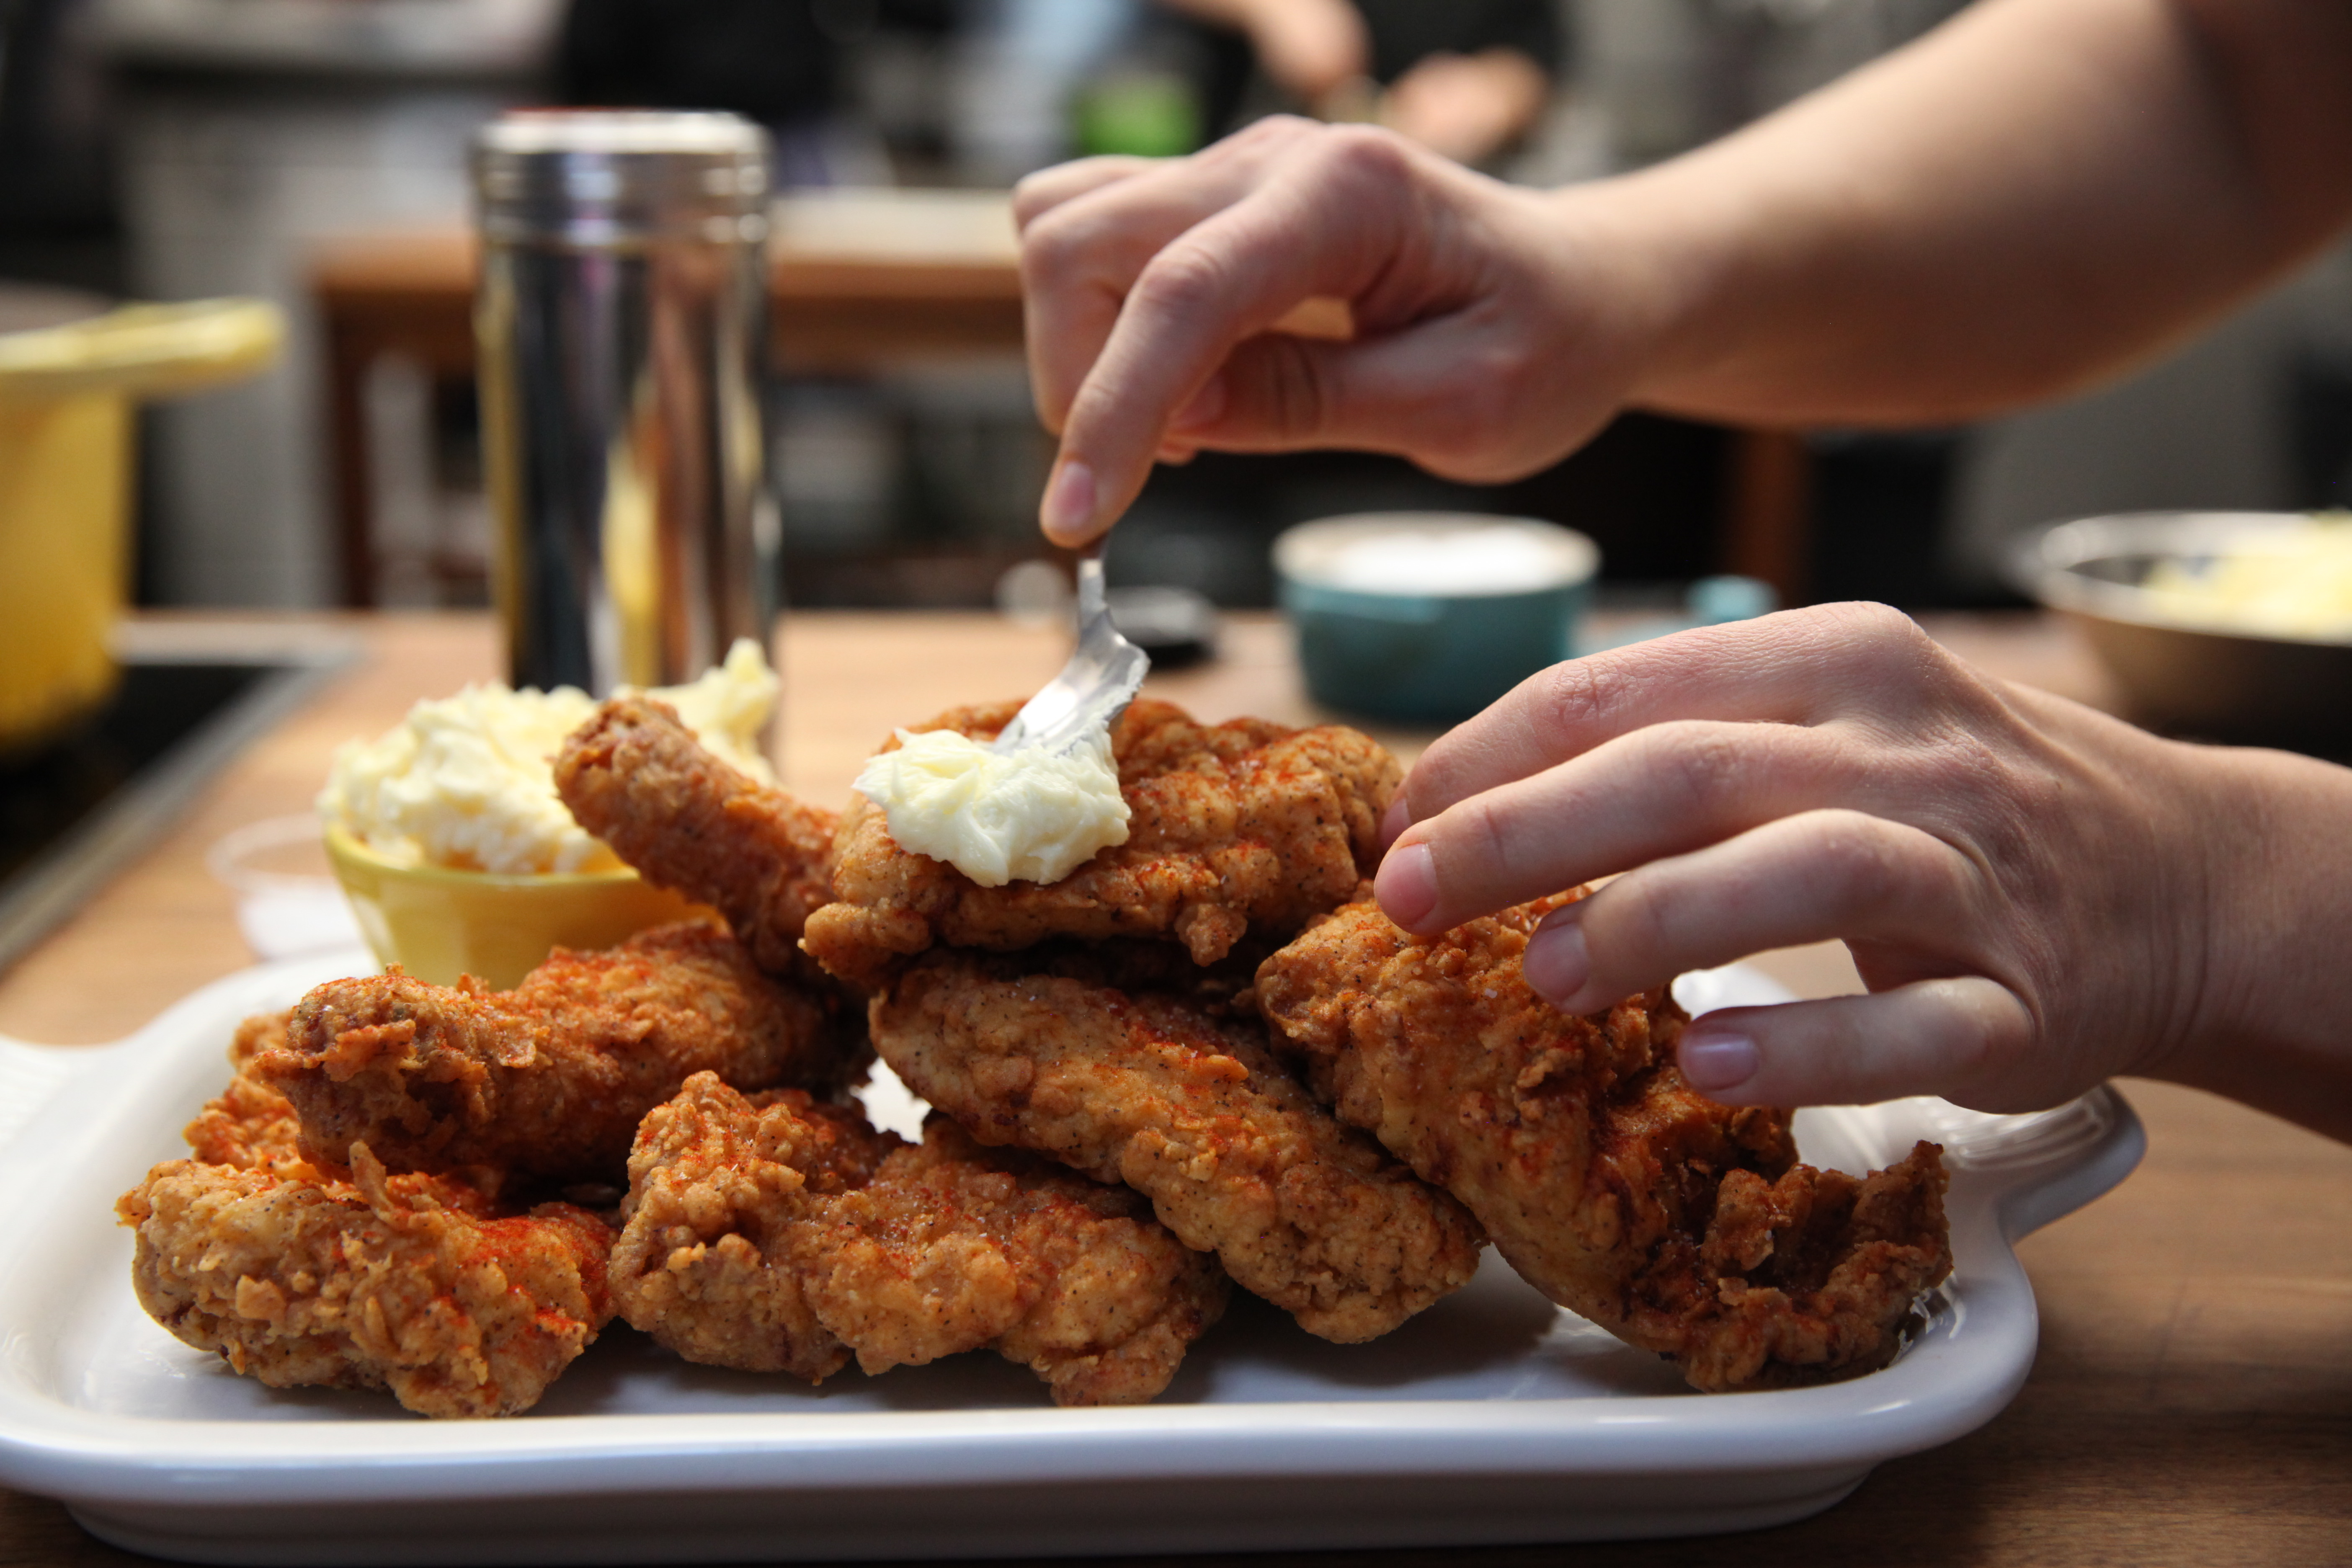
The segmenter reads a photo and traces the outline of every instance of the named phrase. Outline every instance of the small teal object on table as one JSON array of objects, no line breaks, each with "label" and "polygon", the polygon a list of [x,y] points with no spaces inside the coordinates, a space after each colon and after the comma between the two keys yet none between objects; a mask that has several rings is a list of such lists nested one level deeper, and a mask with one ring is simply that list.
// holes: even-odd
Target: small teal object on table
[{"label": "small teal object on table", "polygon": [[1717,575],[1697,580],[1685,590],[1682,615],[1658,616],[1619,626],[1602,634],[1580,636],[1574,655],[1580,658],[1698,627],[1727,624],[1769,615],[1779,608],[1778,592],[1769,584],[1747,576]]},{"label": "small teal object on table", "polygon": [[1570,656],[1599,564],[1599,549],[1583,534],[1540,521],[1469,514],[1365,513],[1303,524],[1282,534],[1274,549],[1282,602],[1297,632],[1301,664],[1311,696],[1329,707],[1377,719],[1416,723],[1454,723],[1482,710],[1529,675]]}]

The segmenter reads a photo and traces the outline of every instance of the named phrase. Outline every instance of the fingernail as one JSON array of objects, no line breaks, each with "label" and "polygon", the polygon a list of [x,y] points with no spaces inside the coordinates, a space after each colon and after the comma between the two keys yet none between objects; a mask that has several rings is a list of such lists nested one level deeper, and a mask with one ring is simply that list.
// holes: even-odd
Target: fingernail
[{"label": "fingernail", "polygon": [[1542,926],[1529,937],[1523,957],[1523,973],[1530,986],[1556,1005],[1563,1005],[1583,986],[1590,976],[1591,963],[1580,921],[1570,919]]},{"label": "fingernail", "polygon": [[1213,374],[1195,393],[1172,421],[1171,429],[1191,430],[1213,424],[1224,415],[1227,399],[1223,375]]},{"label": "fingernail", "polygon": [[1677,1055],[1684,1078],[1691,1087],[1706,1094],[1732,1089],[1750,1080],[1760,1068],[1760,1053],[1752,1037],[1725,1030],[1708,1030],[1694,1026],[1683,1034]]},{"label": "fingernail", "polygon": [[1379,842],[1384,849],[1392,843],[1412,822],[1409,803],[1401,790],[1385,812],[1379,827]]},{"label": "fingernail", "polygon": [[1048,487],[1040,511],[1044,532],[1057,542],[1082,543],[1095,532],[1096,481],[1089,465],[1073,459],[1061,464]]},{"label": "fingernail", "polygon": [[1400,926],[1412,931],[1436,908],[1438,892],[1432,854],[1425,843],[1394,847],[1384,859],[1375,879],[1375,896],[1389,917]]}]

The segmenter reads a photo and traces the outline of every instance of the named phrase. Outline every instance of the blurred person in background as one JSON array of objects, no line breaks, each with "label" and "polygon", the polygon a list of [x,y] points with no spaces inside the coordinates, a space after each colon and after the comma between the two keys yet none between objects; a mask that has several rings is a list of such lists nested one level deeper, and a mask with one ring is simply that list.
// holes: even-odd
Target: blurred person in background
[{"label": "blurred person in background", "polygon": [[584,106],[726,110],[766,126],[774,139],[777,184],[793,186],[887,182],[879,150],[847,117],[846,49],[881,26],[943,33],[956,19],[956,0],[570,0],[557,46],[554,91],[563,103]]},{"label": "blurred person in background", "polygon": [[1509,149],[1532,129],[1548,101],[1563,47],[1554,0],[1160,0],[1163,4],[1222,34],[1204,95],[1207,124],[1226,129],[1247,110],[1247,65],[1251,63],[1287,101],[1272,107],[1302,109],[1326,121],[1375,121],[1454,161],[1480,166]]}]

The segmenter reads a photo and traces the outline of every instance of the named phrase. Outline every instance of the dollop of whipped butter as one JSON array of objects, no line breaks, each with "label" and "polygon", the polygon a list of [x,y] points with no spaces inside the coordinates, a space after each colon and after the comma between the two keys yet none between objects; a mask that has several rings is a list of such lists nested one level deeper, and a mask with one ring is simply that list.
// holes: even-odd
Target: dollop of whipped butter
[{"label": "dollop of whipped butter", "polygon": [[[576,825],[555,791],[551,763],[568,734],[594,714],[597,701],[575,688],[511,689],[499,682],[469,685],[452,698],[417,702],[402,723],[373,742],[349,742],[339,749],[317,805],[321,816],[396,864],[513,874],[605,871],[622,864],[609,848]],[[760,752],[759,732],[774,709],[780,684],[755,642],[740,638],[720,665],[684,686],[653,689],[646,694],[670,704],[707,747],[762,783],[773,783],[772,772]]]},{"label": "dollop of whipped butter", "polygon": [[1126,842],[1130,811],[1121,794],[1108,732],[1096,729],[1065,750],[1031,747],[1001,755],[955,731],[900,731],[898,749],[874,756],[855,782],[857,790],[886,813],[890,835],[901,848],[948,862],[982,887],[999,887],[1016,879],[1050,884],[1066,876],[1102,847]]}]

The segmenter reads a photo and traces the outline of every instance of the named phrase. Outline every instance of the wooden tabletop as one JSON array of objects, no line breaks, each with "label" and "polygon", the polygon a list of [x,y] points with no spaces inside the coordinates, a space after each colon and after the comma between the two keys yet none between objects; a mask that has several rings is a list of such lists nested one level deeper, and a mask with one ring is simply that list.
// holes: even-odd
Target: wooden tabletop
[{"label": "wooden tabletop", "polygon": [[[1736,1538],[1453,1552],[1342,1552],[1349,1568],[1474,1561],[1484,1568],[1656,1564],[2318,1564],[2352,1563],[2352,1150],[2192,1090],[2128,1080],[2123,1089],[2147,1124],[2151,1146],[2144,1167],[2111,1196],[2029,1238],[2021,1248],[2042,1310],[2042,1342],[2032,1377],[2012,1407],[1982,1430],[1945,1448],[1885,1464],[1851,1500],[1813,1521]],[[52,1044],[116,1039],[190,989],[252,962],[234,925],[231,895],[205,871],[204,849],[232,826],[306,809],[337,742],[389,727],[413,700],[496,673],[493,628],[480,616],[382,616],[327,623],[362,639],[367,656],[195,800],[179,829],[0,982],[0,1033]],[[779,642],[786,694],[779,758],[787,786],[823,800],[844,796],[859,761],[889,727],[961,701],[1031,690],[1060,662],[1062,639],[983,616],[804,615],[789,621]],[[1154,679],[1151,689],[1212,719],[1248,712],[1293,721],[1312,717],[1277,623],[1237,617],[1217,664]],[[2030,616],[1930,618],[1937,637],[1990,669],[2097,702],[2107,695],[2095,669],[2059,627]],[[142,1562],[86,1537],[53,1501],[0,1491],[0,1567]],[[1767,961],[1784,980],[1818,994],[1853,984],[1837,950],[1801,950]],[[1409,752],[1425,736],[1384,736]],[[1286,1553],[1303,1568],[1332,1557]]]},{"label": "wooden tabletop", "polygon": [[[1022,341],[1018,247],[1008,194],[1003,192],[848,190],[800,193],[773,204],[767,259],[774,347],[783,365],[803,372],[862,371],[897,362],[1019,352]],[[479,250],[470,228],[407,228],[325,236],[310,246],[306,260],[310,284],[330,319],[386,323],[402,334],[404,351],[466,367],[473,352],[471,314]]]},{"label": "wooden tabletop", "polygon": [[[908,364],[1019,357],[1024,341],[1018,247],[1009,192],[854,189],[795,193],[774,203],[767,247],[770,345],[777,369],[792,375],[866,374]],[[323,236],[308,248],[306,269],[323,339],[330,444],[343,604],[366,606],[377,601],[375,521],[363,384],[374,363],[395,353],[444,382],[471,379],[476,352],[473,303],[479,249],[470,229],[451,226]]]}]

